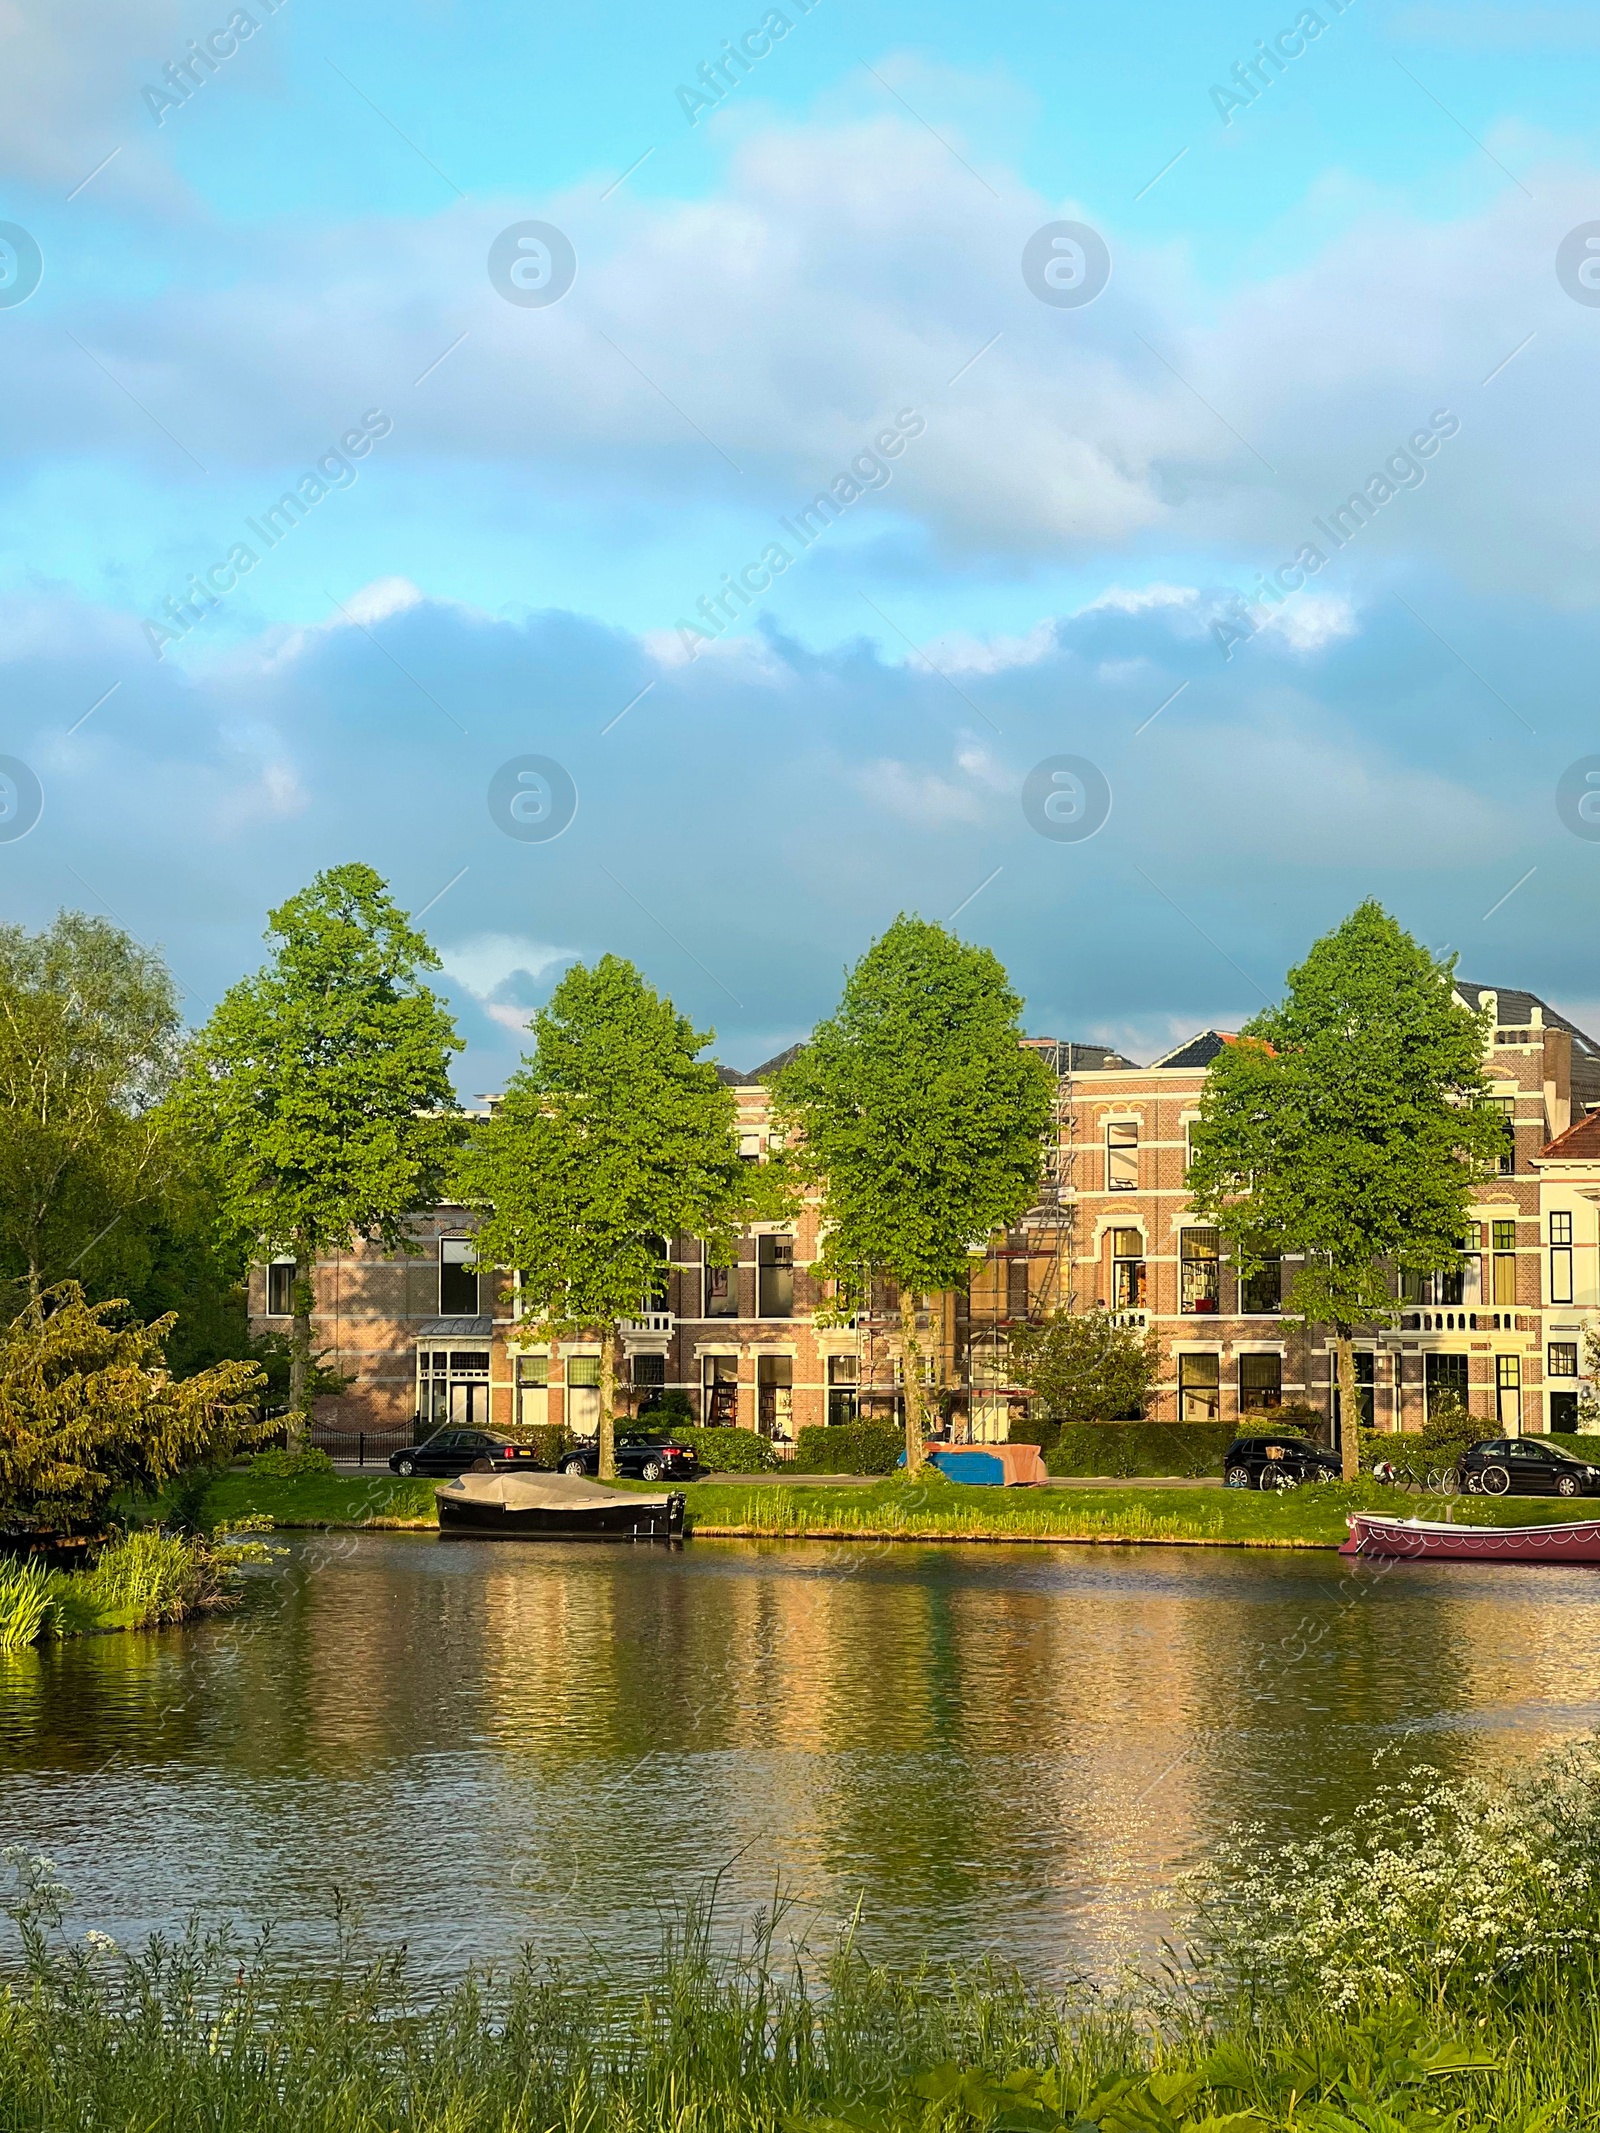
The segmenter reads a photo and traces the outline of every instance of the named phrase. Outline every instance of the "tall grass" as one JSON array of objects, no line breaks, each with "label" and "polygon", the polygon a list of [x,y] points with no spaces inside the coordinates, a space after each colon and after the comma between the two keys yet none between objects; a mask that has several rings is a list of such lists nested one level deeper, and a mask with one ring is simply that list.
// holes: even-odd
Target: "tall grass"
[{"label": "tall grass", "polygon": [[[1364,1816],[1302,1845],[1225,1857],[1207,1873],[1194,1943],[1162,1978],[1116,1992],[1042,1992],[1000,1969],[897,1973],[871,1963],[850,1943],[819,1962],[780,1942],[784,1914],[775,1904],[736,1949],[720,1951],[709,1911],[693,1907],[670,1929],[643,1984],[515,1967],[428,1997],[398,1955],[362,1963],[347,1946],[332,1974],[311,1981],[285,1973],[265,1951],[197,1930],[132,1955],[60,1935],[61,1896],[38,1863],[16,1859],[24,1965],[0,2000],[0,2126],[10,2133],[189,2127],[258,2133],[1290,2133],[1554,2133],[1600,2125],[1600,1755],[1590,1748],[1507,1785],[1445,1786],[1427,1772],[1376,1794]],[[1326,1973],[1326,1929],[1340,1950],[1337,1980]],[[1463,1853],[1459,1889],[1450,1888],[1451,1849]]]},{"label": "tall grass", "polygon": [[42,1564],[0,1561],[0,1651],[20,1649],[37,1641],[48,1626],[51,1614],[50,1575]]},{"label": "tall grass", "polygon": [[103,1547],[90,1570],[50,1571],[40,1564],[0,1563],[0,1650],[14,1650],[51,1638],[148,1627],[182,1620],[195,1613],[226,1604],[238,1564],[266,1554],[259,1544],[219,1535],[192,1538],[145,1527]]}]

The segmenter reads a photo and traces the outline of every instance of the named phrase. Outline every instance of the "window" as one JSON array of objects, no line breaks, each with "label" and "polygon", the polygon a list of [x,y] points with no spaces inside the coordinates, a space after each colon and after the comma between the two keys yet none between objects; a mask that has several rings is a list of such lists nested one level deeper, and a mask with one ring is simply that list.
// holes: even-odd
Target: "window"
[{"label": "window", "polygon": [[1496,1358],[1496,1393],[1497,1423],[1500,1428],[1510,1431],[1521,1431],[1521,1358],[1516,1355],[1501,1355]]},{"label": "window", "polygon": [[765,1438],[786,1441],[792,1436],[792,1407],[793,1361],[791,1357],[763,1355],[757,1358],[757,1420],[759,1433]]},{"label": "window", "polygon": [[1139,1125],[1137,1120],[1112,1120],[1106,1126],[1106,1188],[1108,1192],[1136,1191],[1138,1187],[1138,1159]]},{"label": "window", "polygon": [[859,1415],[858,1381],[858,1359],[854,1356],[832,1356],[827,1361],[827,1422],[831,1427],[854,1422]]},{"label": "window", "polygon": [[1498,1163],[1499,1173],[1503,1175],[1513,1174],[1515,1170],[1515,1119],[1516,1097],[1501,1097],[1490,1100],[1492,1106],[1499,1109],[1502,1114],[1504,1140]]},{"label": "window", "polygon": [[1188,1422],[1217,1422],[1220,1414],[1220,1379],[1219,1358],[1216,1354],[1179,1356],[1179,1398],[1180,1420]]},{"label": "window", "polygon": [[1029,1314],[1029,1263],[1026,1257],[1006,1259],[1006,1314],[1008,1318],[1025,1320]]},{"label": "window", "polygon": [[439,1240],[439,1312],[441,1316],[477,1316],[479,1309],[478,1276],[469,1264],[474,1253],[470,1237],[444,1237]]},{"label": "window", "polygon": [[1189,1228],[1180,1233],[1180,1310],[1186,1314],[1215,1314],[1219,1306],[1219,1232],[1214,1228]]},{"label": "window", "polygon": [[707,1265],[705,1269],[704,1312],[705,1317],[739,1317],[738,1280],[738,1266],[719,1267]]},{"label": "window", "polygon": [[656,1261],[645,1296],[641,1300],[641,1310],[648,1313],[664,1313],[670,1308],[671,1281],[669,1240],[657,1237],[649,1240],[652,1253]]},{"label": "window", "polygon": [[1196,1134],[1200,1121],[1194,1118],[1184,1120],[1183,1128],[1184,1136],[1185,1170],[1192,1166],[1196,1155]]},{"label": "window", "polygon": [[1241,1414],[1278,1409],[1282,1400],[1282,1357],[1276,1354],[1245,1354],[1239,1358],[1239,1410]]},{"label": "window", "polygon": [[[1375,1355],[1371,1350],[1353,1350],[1352,1361],[1360,1423],[1360,1427],[1370,1430],[1375,1426]],[[1332,1406],[1335,1429],[1339,1426],[1342,1409],[1337,1377],[1336,1359],[1330,1355],[1330,1366],[1334,1375]]]},{"label": "window", "polygon": [[743,1131],[740,1135],[740,1146],[739,1151],[741,1159],[750,1162],[760,1162],[764,1137],[760,1131]]},{"label": "window", "polygon": [[1492,1302],[1496,1305],[1516,1305],[1516,1221],[1497,1220],[1492,1223],[1493,1257],[1492,1264],[1493,1286]]},{"label": "window", "polygon": [[586,1436],[597,1434],[600,1418],[600,1358],[587,1356],[568,1357],[566,1367],[566,1426],[576,1434]]},{"label": "window", "polygon": [[793,1238],[787,1236],[763,1235],[757,1239],[758,1299],[758,1316],[788,1318],[794,1314]]},{"label": "window", "polygon": [[1549,1430],[1559,1433],[1577,1433],[1579,1427],[1578,1396],[1575,1391],[1552,1391],[1549,1396]]},{"label": "window", "polygon": [[293,1311],[294,1262],[290,1259],[271,1262],[267,1269],[267,1314],[274,1316],[291,1316]]},{"label": "window", "polygon": [[1578,1347],[1577,1342],[1551,1341],[1547,1349],[1547,1374],[1552,1377],[1578,1377]]},{"label": "window", "polygon": [[643,1415],[660,1408],[665,1387],[666,1357],[659,1354],[635,1354],[631,1359],[631,1379],[635,1394],[635,1415]]},{"label": "window", "polygon": [[1549,1298],[1553,1304],[1570,1304],[1573,1300],[1573,1243],[1572,1216],[1570,1212],[1553,1212],[1549,1219]]},{"label": "window", "polygon": [[1406,1303],[1418,1303],[1422,1300],[1423,1277],[1419,1269],[1402,1266],[1399,1271],[1399,1300]]},{"label": "window", "polygon": [[702,1359],[702,1413],[707,1427],[734,1427],[738,1420],[738,1358],[733,1356],[711,1356]]},{"label": "window", "polygon": [[1143,1309],[1146,1303],[1146,1269],[1141,1232],[1135,1229],[1116,1229],[1111,1232],[1112,1262],[1111,1308],[1115,1311]]},{"label": "window", "polygon": [[1247,1314],[1276,1314],[1282,1306],[1282,1265],[1280,1256],[1272,1255],[1263,1259],[1241,1282],[1241,1310]]},{"label": "window", "polygon": [[522,1355],[516,1359],[516,1407],[518,1427],[526,1429],[543,1426],[548,1422],[548,1398],[549,1364],[548,1357]]},{"label": "window", "polygon": [[1431,1353],[1424,1356],[1425,1411],[1430,1420],[1441,1395],[1451,1395],[1465,1410],[1468,1405],[1468,1359],[1465,1354]]}]

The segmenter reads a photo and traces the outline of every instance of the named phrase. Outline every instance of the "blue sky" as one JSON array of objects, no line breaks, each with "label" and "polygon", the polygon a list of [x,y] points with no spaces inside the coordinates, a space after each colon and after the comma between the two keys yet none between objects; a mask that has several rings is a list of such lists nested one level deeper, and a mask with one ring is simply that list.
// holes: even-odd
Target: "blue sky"
[{"label": "blue sky", "polygon": [[[953,922],[1008,962],[1038,1033],[1109,1038],[1139,1055],[1260,1006],[1313,936],[1370,893],[1480,982],[1525,985],[1600,1023],[1590,932],[1600,848],[1561,826],[1554,789],[1572,761],[1598,751],[1594,422],[1600,315],[1557,277],[1561,241],[1600,214],[1600,9],[1318,1],[1312,19],[1285,3],[1103,10],[797,3],[713,108],[683,92],[764,19],[754,0],[543,19],[507,6],[247,4],[247,40],[223,0],[27,0],[0,20],[0,217],[38,244],[43,280],[0,314],[7,448],[0,485],[0,747],[41,781],[42,819],[0,852],[6,914],[39,924],[62,902],[108,911],[169,954],[196,1018],[258,956],[264,910],[326,863],[367,858],[427,917],[469,1045],[462,1088],[494,1087],[515,1060],[519,1025],[572,956],[628,953],[743,1065],[786,1044],[832,1004],[842,970],[901,907]],[[501,835],[486,798],[499,766],[529,752],[557,760],[579,792],[572,826],[549,843]],[[1060,753],[1089,759],[1111,785],[1110,819],[1086,842],[1038,836],[1021,808],[1028,772]],[[1027,240],[1054,222],[1086,223],[1110,250],[1110,282],[1088,305],[1042,303],[1021,271]],[[564,233],[577,275],[558,303],[508,303],[488,273],[494,239],[524,221]],[[178,103],[165,70],[209,44],[216,62]],[[296,488],[303,508],[270,547],[251,527]],[[838,509],[809,544],[791,529],[821,489]],[[704,608],[746,569],[747,605]]]}]

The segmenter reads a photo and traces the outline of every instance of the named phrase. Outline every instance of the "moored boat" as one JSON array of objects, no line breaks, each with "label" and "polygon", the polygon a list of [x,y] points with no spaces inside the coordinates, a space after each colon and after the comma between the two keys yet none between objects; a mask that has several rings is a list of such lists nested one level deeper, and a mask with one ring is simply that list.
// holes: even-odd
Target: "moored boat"
[{"label": "moored boat", "polygon": [[1341,1554],[1371,1557],[1540,1563],[1600,1563],[1600,1518],[1529,1526],[1487,1527],[1352,1513],[1347,1520],[1351,1535],[1341,1548]]},{"label": "moored boat", "polygon": [[611,1488],[585,1478],[556,1474],[517,1474],[470,1471],[435,1489],[441,1533],[477,1537],[547,1540],[682,1541],[686,1498],[680,1491],[651,1496]]}]

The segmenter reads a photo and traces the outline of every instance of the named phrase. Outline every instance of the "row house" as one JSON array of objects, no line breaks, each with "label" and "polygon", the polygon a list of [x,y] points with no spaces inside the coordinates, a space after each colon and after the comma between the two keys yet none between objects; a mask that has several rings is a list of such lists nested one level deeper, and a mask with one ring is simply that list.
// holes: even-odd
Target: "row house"
[{"label": "row house", "polygon": [[[1055,1072],[1059,1101],[1037,1207],[975,1259],[965,1289],[931,1299],[919,1322],[927,1383],[958,1437],[1001,1440],[1026,1417],[1027,1392],[1009,1366],[1010,1334],[1058,1308],[1101,1308],[1161,1338],[1164,1372],[1147,1411],[1155,1419],[1243,1423],[1289,1404],[1337,1414],[1327,1333],[1284,1316],[1293,1259],[1239,1272],[1214,1228],[1192,1214],[1183,1183],[1207,1068],[1233,1035],[1208,1030],[1143,1067],[1107,1046],[1028,1039]],[[1416,1428],[1444,1389],[1506,1432],[1576,1426],[1586,1326],[1600,1326],[1600,1046],[1532,994],[1460,984],[1462,1003],[1493,1018],[1485,1065],[1507,1125],[1500,1173],[1479,1191],[1456,1274],[1394,1274],[1397,1318],[1357,1337],[1356,1377],[1367,1420],[1382,1428]],[[509,1283],[472,1265],[472,1214],[446,1205],[416,1219],[410,1255],[367,1244],[316,1267],[313,1343],[351,1383],[319,1407],[319,1422],[337,1431],[398,1435],[449,1424],[521,1428],[549,1422],[590,1434],[599,1415],[600,1349],[597,1340],[538,1340],[519,1325]],[[901,1412],[898,1299],[884,1283],[849,1325],[818,1325],[817,1210],[806,1205],[792,1221],[753,1225],[729,1268],[710,1267],[696,1238],[663,1239],[658,1282],[621,1333],[621,1404],[639,1413],[676,1388],[704,1424],[746,1427],[782,1443],[809,1425]],[[776,1148],[769,1089],[792,1049],[748,1074],[718,1069],[736,1097],[741,1156],[759,1163]],[[258,1330],[287,1323],[292,1267],[275,1263],[252,1273],[251,1311]]]}]

